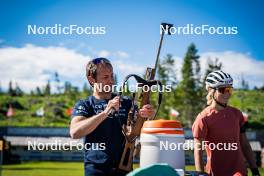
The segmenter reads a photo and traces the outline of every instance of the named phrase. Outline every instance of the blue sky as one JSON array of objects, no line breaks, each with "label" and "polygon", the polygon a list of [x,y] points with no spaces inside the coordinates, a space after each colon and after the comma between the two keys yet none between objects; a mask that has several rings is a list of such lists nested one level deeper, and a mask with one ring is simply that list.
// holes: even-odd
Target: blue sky
[{"label": "blue sky", "polygon": [[[234,35],[178,35],[166,36],[161,55],[162,57],[168,53],[173,54],[180,64],[188,45],[193,41],[196,45],[200,55],[206,57],[223,57],[223,63],[229,64],[231,62],[229,58],[241,56],[241,65],[244,57],[245,63],[251,62],[250,68],[244,68],[233,73],[237,76],[243,74],[249,81],[253,85],[264,85],[264,80],[260,78],[264,72],[258,71],[255,73],[246,74],[250,69],[259,70],[251,67],[262,65],[264,61],[264,55],[262,42],[264,38],[262,32],[264,27],[262,10],[264,2],[260,0],[252,1],[205,1],[192,0],[186,1],[153,0],[131,1],[95,1],[90,0],[84,1],[72,1],[68,0],[60,1],[50,0],[30,1],[27,0],[23,1],[1,1],[0,10],[1,15],[0,20],[0,51],[7,53],[6,48],[12,48],[16,52],[26,48],[27,44],[46,50],[50,47],[57,47],[76,51],[74,53],[89,58],[95,57],[103,53],[111,59],[116,61],[117,65],[121,62],[125,65],[131,65],[135,67],[145,67],[149,64],[154,63],[159,40],[159,23],[166,22],[172,23],[176,26],[183,26],[187,24],[201,25],[206,24],[213,26],[234,26],[238,27],[238,34]],[[57,36],[51,35],[27,35],[27,27],[28,24],[43,26],[52,26],[56,24],[68,25],[75,24],[79,26],[106,26],[106,35],[61,35]],[[60,74],[72,82],[81,79],[76,72],[76,77]],[[10,75],[9,79],[17,81],[22,78],[17,78],[14,73],[1,73],[6,76]],[[7,59],[2,56],[0,60],[4,65]],[[42,67],[46,73],[48,71],[54,71]],[[6,81],[2,79],[1,83],[3,87]],[[43,81],[50,78],[44,75]],[[226,70],[233,72],[227,65]],[[123,52],[122,56],[116,55]]]}]

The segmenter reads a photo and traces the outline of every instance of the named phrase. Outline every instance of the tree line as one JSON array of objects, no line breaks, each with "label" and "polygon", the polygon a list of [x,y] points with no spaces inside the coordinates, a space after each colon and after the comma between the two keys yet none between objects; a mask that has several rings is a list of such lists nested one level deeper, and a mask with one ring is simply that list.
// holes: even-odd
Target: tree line
[{"label": "tree line", "polygon": [[[158,78],[164,85],[168,84],[172,85],[172,92],[163,92],[163,99],[158,116],[159,118],[168,119],[175,118],[171,116],[171,110],[173,109],[178,110],[179,114],[176,118],[182,122],[185,126],[191,126],[191,125],[195,118],[202,109],[207,106],[206,103],[206,97],[205,80],[207,75],[212,71],[221,70],[223,65],[218,58],[208,58],[207,67],[203,76],[200,68],[200,57],[198,54],[198,50],[193,42],[191,43],[188,48],[183,60],[183,64],[181,70],[181,80],[177,80],[177,74],[175,68],[175,61],[170,53],[166,56],[158,66]],[[241,80],[240,90],[249,90],[249,85],[242,75]],[[255,87],[254,90],[264,90],[264,86],[259,88]],[[154,98],[153,100],[154,102],[158,99]]]},{"label": "tree line", "polygon": [[[72,95],[81,93],[82,92],[86,92],[84,93],[90,94],[92,91],[91,87],[86,83],[84,83],[82,89],[76,86],[73,86],[70,81],[65,81],[63,84],[60,79],[58,72],[55,72],[54,74],[53,89],[51,85],[51,81],[49,79],[46,84],[47,85],[41,86],[43,87],[38,86],[33,90],[30,91],[29,95],[38,96],[48,96],[54,94],[68,94]],[[0,94],[8,95],[13,97],[14,96],[19,96],[28,95],[28,93],[24,92],[16,82],[15,81],[15,85],[11,80],[8,85],[8,87],[7,91],[3,91],[0,84]]]}]

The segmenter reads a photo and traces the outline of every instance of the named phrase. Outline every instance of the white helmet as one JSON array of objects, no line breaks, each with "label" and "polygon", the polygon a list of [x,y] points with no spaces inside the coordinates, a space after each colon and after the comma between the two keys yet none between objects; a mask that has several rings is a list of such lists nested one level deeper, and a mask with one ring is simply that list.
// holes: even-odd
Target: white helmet
[{"label": "white helmet", "polygon": [[219,70],[218,71],[214,71],[210,73],[207,75],[205,83],[206,83],[206,89],[208,90],[209,87],[214,88],[229,86],[232,86],[233,84],[233,80],[229,73],[224,73],[223,71]]}]

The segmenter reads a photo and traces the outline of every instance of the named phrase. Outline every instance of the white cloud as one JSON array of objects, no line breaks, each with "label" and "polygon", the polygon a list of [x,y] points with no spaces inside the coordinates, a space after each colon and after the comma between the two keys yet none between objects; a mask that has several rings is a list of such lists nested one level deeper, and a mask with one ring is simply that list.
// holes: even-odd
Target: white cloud
[{"label": "white cloud", "polygon": [[80,45],[79,44],[78,49],[81,48],[86,48],[88,52],[89,53],[95,57],[101,57],[110,58],[111,60],[124,59],[130,58],[130,56],[127,52],[119,50],[117,51],[111,51],[103,49],[104,50],[99,50],[92,48],[94,47],[87,46],[84,44]]},{"label": "white cloud", "polygon": [[224,52],[212,52],[202,53],[201,56],[201,66],[204,71],[207,66],[207,62],[208,58],[215,60],[215,58],[218,58],[220,62],[222,62],[223,65],[222,70],[227,72],[231,74],[235,81],[235,86],[240,86],[241,76],[243,74],[244,79],[248,82],[251,87],[256,86],[263,86],[264,84],[264,61],[262,60],[258,60],[254,58],[251,57],[249,53],[245,54],[232,51],[226,51]]},{"label": "white cloud", "polygon": [[37,86],[42,86],[46,84],[48,80],[52,80],[54,74],[56,70],[64,80],[71,80],[84,78],[85,69],[85,65],[87,61],[91,59],[89,56],[85,56],[67,48],[49,46],[51,47],[42,47],[28,44],[23,47],[19,48],[13,47],[0,48],[0,69],[1,85],[6,88],[10,80],[16,82],[20,85],[22,89],[28,92],[33,89]]},{"label": "white cloud", "polygon": [[[2,87],[6,89],[10,80],[17,82],[22,89],[28,92],[38,86],[44,86],[48,80],[54,81],[54,72],[57,71],[63,81],[71,81],[73,84],[81,87],[86,80],[85,75],[85,65],[92,57],[88,55],[81,54],[75,50],[60,46],[54,46],[44,47],[28,44],[21,48],[13,47],[8,47],[0,48],[0,83]],[[227,51],[223,52],[208,52],[200,54],[201,68],[203,73],[207,65],[207,61],[209,57],[212,59],[219,58],[219,61],[223,63],[223,70],[229,73],[234,77],[236,86],[240,83],[238,82],[242,73],[246,81],[248,81],[251,87],[255,86],[262,86],[264,83],[264,61],[254,59],[248,54],[239,53],[231,51]],[[119,51],[111,52],[106,50],[102,50],[96,53],[112,56],[115,54],[119,53],[119,57],[111,58],[115,73],[117,74],[120,81],[127,75],[132,73],[142,75],[145,71],[145,66],[142,66],[138,63],[133,63],[133,59],[123,59],[126,58],[130,58],[129,54],[123,51]],[[180,80],[181,76],[180,74],[183,61],[182,57],[178,57],[174,56],[178,80]]]},{"label": "white cloud", "polygon": [[144,67],[139,65],[135,63],[131,64],[132,63],[125,62],[121,60],[117,60],[112,62],[113,64],[114,70],[116,67],[116,74],[121,75],[122,80],[126,75],[131,74],[136,74],[140,75],[144,73],[145,68]]},{"label": "white cloud", "polygon": [[114,60],[119,59],[126,59],[130,57],[129,54],[123,51],[110,52],[110,51],[105,50],[95,51],[97,50],[92,50],[92,53],[98,57],[102,57],[114,59]]},{"label": "white cloud", "polygon": [[100,50],[102,51],[99,51],[97,55],[99,56],[97,57],[105,57],[105,58],[109,57],[110,53],[111,52],[104,50]]},{"label": "white cloud", "polygon": [[[28,44],[23,47],[19,48],[15,47],[8,47],[0,48],[0,83],[3,88],[7,89],[9,81],[12,80],[14,86],[16,82],[24,91],[28,92],[38,86],[42,87],[47,84],[47,80],[54,81],[54,75],[55,71],[58,72],[60,77],[62,81],[71,81],[75,85],[82,87],[83,83],[86,82],[85,73],[85,68],[86,64],[92,57],[78,53],[78,51],[64,47],[63,45],[59,46],[54,46],[44,47]],[[113,64],[115,71],[119,78],[119,79],[123,79],[127,74],[132,73],[143,73],[144,68],[136,64],[130,64],[126,61],[125,63],[120,57],[126,57],[130,56],[125,52],[121,51],[116,51],[111,54],[117,53],[120,55],[119,59],[111,60]],[[106,57],[112,53],[107,50],[106,50],[102,50],[96,53],[102,57]]]},{"label": "white cloud", "polygon": [[117,57],[118,58],[124,58],[125,59],[130,57],[129,54],[123,51],[118,51],[113,54],[113,55]]}]

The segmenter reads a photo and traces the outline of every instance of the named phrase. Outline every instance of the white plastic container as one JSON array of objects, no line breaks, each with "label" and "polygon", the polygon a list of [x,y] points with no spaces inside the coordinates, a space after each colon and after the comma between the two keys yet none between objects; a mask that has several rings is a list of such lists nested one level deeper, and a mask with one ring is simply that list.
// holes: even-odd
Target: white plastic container
[{"label": "white plastic container", "polygon": [[184,150],[181,148],[185,141],[184,135],[184,131],[180,122],[175,120],[153,120],[151,121],[146,121],[143,126],[141,133],[140,140],[141,144],[140,163],[140,167],[143,167],[158,163],[167,163],[176,170],[181,173],[184,173],[185,163],[185,159]]}]

